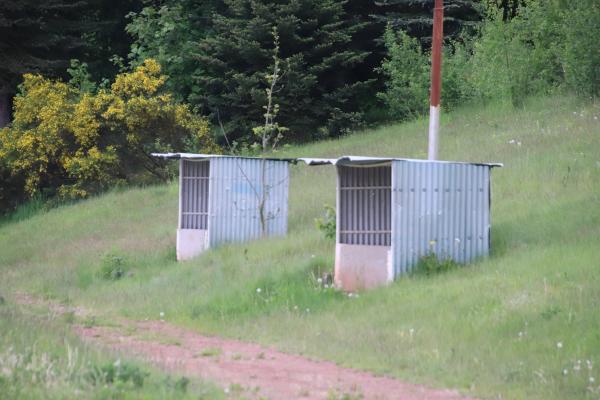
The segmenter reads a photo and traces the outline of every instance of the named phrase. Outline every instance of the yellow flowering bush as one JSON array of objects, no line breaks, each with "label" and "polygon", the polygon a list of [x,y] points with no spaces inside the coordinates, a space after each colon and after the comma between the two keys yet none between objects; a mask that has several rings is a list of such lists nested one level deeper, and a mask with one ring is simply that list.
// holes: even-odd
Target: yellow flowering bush
[{"label": "yellow flowering bush", "polygon": [[218,150],[210,135],[207,120],[191,112],[187,105],[175,103],[171,94],[164,92],[166,77],[161,74],[159,64],[150,58],[132,71],[117,75],[110,88],[99,89],[96,93],[82,93],[70,84],[45,78],[39,75],[26,74],[19,93],[14,99],[14,119],[10,127],[0,130],[0,167],[9,171],[13,182],[22,182],[25,196],[30,197],[41,191],[49,191],[66,198],[84,197],[119,183],[141,181],[150,178],[166,178],[166,171],[163,164],[149,156],[150,152],[179,150],[213,152]]}]

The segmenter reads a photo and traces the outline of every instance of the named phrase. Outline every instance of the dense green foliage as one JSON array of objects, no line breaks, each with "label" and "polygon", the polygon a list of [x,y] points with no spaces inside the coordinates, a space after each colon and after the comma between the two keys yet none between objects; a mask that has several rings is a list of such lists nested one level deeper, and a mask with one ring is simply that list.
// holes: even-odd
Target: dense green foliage
[{"label": "dense green foliage", "polygon": [[0,169],[7,178],[0,193],[0,205],[7,207],[17,199],[55,192],[64,198],[85,197],[124,182],[143,182],[148,174],[165,179],[164,166],[149,156],[151,152],[169,151],[175,148],[210,151],[216,150],[208,133],[208,124],[204,119],[192,113],[187,106],[174,102],[171,95],[163,90],[166,77],[161,75],[159,63],[150,59],[130,72],[119,74],[109,88],[100,87],[97,92],[81,91],[81,86],[95,89],[85,77],[85,71],[78,69],[74,82],[67,83],[49,80],[39,75],[26,74],[20,93],[15,99],[15,118],[11,126],[0,130]]},{"label": "dense green foliage", "polygon": [[317,128],[322,127],[321,136],[338,135],[361,121],[359,96],[367,96],[370,81],[353,73],[353,68],[361,64],[368,54],[365,50],[351,48],[353,37],[361,32],[362,25],[348,23],[344,9],[344,2],[315,0],[291,0],[280,2],[255,2],[247,0],[230,0],[221,12],[213,14],[212,33],[199,43],[200,53],[197,60],[205,70],[196,79],[201,94],[193,101],[201,105],[205,112],[220,116],[226,131],[235,140],[247,141],[248,133],[263,120],[263,106],[266,102],[264,79],[271,64],[271,50],[274,46],[271,31],[275,27],[279,34],[282,77],[275,96],[279,105],[278,119],[281,125],[289,128],[288,138],[309,139],[318,137]]},{"label": "dense green foliage", "polygon": [[[596,97],[600,94],[600,50],[595,39],[600,32],[600,5],[592,0],[578,0],[568,4],[558,1],[531,1],[517,10],[514,17],[506,20],[504,11],[490,8],[486,19],[475,36],[463,35],[454,40],[448,40],[442,71],[443,75],[442,106],[450,108],[475,100],[486,101],[504,99],[511,101],[514,106],[521,107],[528,96],[552,93],[563,90],[571,91],[585,98]],[[380,71],[386,76],[386,90],[379,95],[387,105],[393,118],[404,118],[425,112],[429,83],[428,69],[429,63],[429,54],[423,53],[413,40],[402,31],[396,35],[388,29],[384,37],[388,53]]]},{"label": "dense green foliage", "polygon": [[207,35],[211,28],[211,14],[216,8],[217,0],[199,2],[192,0],[166,1],[156,6],[148,5],[138,12],[133,12],[127,15],[129,22],[126,29],[134,40],[128,56],[134,65],[141,64],[146,58],[154,58],[162,65],[163,71],[169,78],[166,84],[168,89],[176,96],[177,100],[188,102],[201,93],[194,83],[198,76],[202,74],[202,68],[196,59],[199,51],[198,42]]},{"label": "dense green foliage", "polygon": [[427,58],[423,53],[417,39],[409,37],[404,31],[394,32],[390,24],[384,35],[388,56],[382,63],[381,71],[386,77],[386,91],[378,94],[380,98],[384,101],[392,118],[397,120],[411,118],[424,113],[428,110],[429,90],[429,79],[430,69]]},{"label": "dense green foliage", "polygon": [[568,86],[580,95],[596,98],[600,97],[600,47],[597,40],[600,36],[600,2],[593,0],[582,0],[572,3],[565,15],[563,35],[565,35],[563,51],[565,62],[564,68],[565,72],[565,79]]},{"label": "dense green foliage", "polygon": [[[430,39],[432,0],[386,2],[349,0],[342,2],[325,2],[295,1],[277,2],[221,1],[215,0],[199,5],[191,1],[166,1],[157,6],[149,6],[137,14],[132,14],[127,30],[136,38],[130,56],[136,62],[147,57],[154,57],[165,65],[165,72],[176,77],[170,81],[170,88],[184,99],[211,115],[215,125],[223,122],[226,132],[234,139],[249,143],[253,141],[250,129],[261,120],[264,101],[263,77],[268,71],[269,53],[273,45],[269,32],[274,26],[281,34],[281,56],[289,64],[278,91],[281,125],[291,128],[287,140],[303,140],[343,134],[365,122],[379,122],[385,113],[377,110],[381,105],[372,94],[383,86],[383,78],[373,73],[383,59],[382,35],[387,21],[394,26],[407,29],[410,36],[417,37],[426,48]],[[474,30],[475,23],[481,19],[483,7],[474,1],[447,1],[446,8],[446,30],[448,37],[454,37],[464,29]],[[398,118],[407,115],[392,113]]]},{"label": "dense green foliage", "polygon": [[480,97],[489,99],[501,97],[510,98],[515,105],[521,105],[527,95],[550,93],[562,88],[586,96],[597,96],[600,92],[600,54],[594,38],[599,31],[600,5],[592,0],[578,0],[573,2],[550,1],[546,2],[536,1],[528,2],[527,7],[521,8],[516,16],[509,21],[502,21],[502,14],[492,13],[488,21],[482,28],[481,37],[474,43],[471,73],[474,89]]}]

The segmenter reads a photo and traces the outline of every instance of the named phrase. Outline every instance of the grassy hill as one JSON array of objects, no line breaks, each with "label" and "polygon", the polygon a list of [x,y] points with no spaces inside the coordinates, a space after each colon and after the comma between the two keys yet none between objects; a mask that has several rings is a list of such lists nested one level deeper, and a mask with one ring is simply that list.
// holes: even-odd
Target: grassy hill
[{"label": "grassy hill", "polygon": [[[387,287],[352,297],[319,288],[315,280],[321,270],[332,269],[334,244],[314,228],[314,218],[322,214],[323,204],[334,204],[334,170],[330,167],[293,166],[290,190],[290,228],[288,237],[219,248],[187,263],[175,263],[175,232],[177,216],[177,188],[175,184],[119,191],[0,226],[0,293],[9,298],[17,290],[95,309],[101,322],[115,316],[157,319],[162,311],[166,320],[209,333],[255,341],[282,349],[437,387],[452,387],[483,398],[539,399],[598,398],[600,391],[600,104],[583,104],[567,96],[532,100],[520,111],[503,104],[479,105],[445,115],[442,122],[441,159],[468,161],[503,162],[506,167],[492,171],[492,256],[488,259],[439,276],[404,278]],[[380,128],[339,139],[286,150],[286,156],[337,156],[345,154],[425,158],[427,120],[418,121]],[[102,278],[116,268],[124,271],[124,278],[114,280]]]}]

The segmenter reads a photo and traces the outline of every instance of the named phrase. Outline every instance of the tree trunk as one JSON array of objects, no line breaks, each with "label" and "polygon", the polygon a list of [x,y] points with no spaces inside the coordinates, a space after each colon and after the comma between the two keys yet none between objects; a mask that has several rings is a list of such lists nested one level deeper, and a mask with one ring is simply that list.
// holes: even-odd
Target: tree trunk
[{"label": "tree trunk", "polygon": [[267,217],[265,207],[266,209],[266,203],[268,199],[269,194],[267,190],[266,173],[266,161],[263,157],[261,164],[262,171],[261,172],[261,186],[259,202],[259,215],[261,226],[261,235],[263,238],[267,236]]},{"label": "tree trunk", "polygon": [[7,126],[11,121],[11,98],[10,94],[0,89],[0,128]]}]

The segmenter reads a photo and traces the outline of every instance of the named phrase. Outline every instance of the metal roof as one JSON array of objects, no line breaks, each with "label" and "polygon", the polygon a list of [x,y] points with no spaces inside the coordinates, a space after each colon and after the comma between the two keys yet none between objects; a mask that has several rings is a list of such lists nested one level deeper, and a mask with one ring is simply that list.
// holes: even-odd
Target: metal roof
[{"label": "metal roof", "polygon": [[503,163],[490,163],[470,162],[448,161],[413,159],[405,158],[354,156],[348,155],[337,158],[311,158],[307,157],[295,158],[256,157],[208,154],[182,153],[152,153],[151,156],[168,159],[182,159],[199,160],[215,158],[230,158],[253,159],[262,159],[294,163],[301,161],[310,166],[325,165],[374,165],[388,163],[395,161],[426,163],[455,164],[479,165],[491,167],[503,167]]},{"label": "metal roof", "polygon": [[503,167],[503,163],[485,163],[469,162],[447,161],[412,159],[404,158],[382,157],[349,156],[343,156],[338,158],[299,158],[296,160],[305,162],[308,165],[324,165],[328,164],[335,165],[373,165],[392,162],[393,161],[399,161],[423,163],[456,164],[479,165],[491,167]]},{"label": "metal roof", "polygon": [[151,153],[152,156],[155,157],[167,159],[180,159],[197,160],[201,160],[217,158],[230,158],[266,160],[277,161],[281,161],[294,163],[298,160],[294,158],[286,158],[264,157],[256,157],[244,156],[230,155],[208,154],[184,153]]}]

